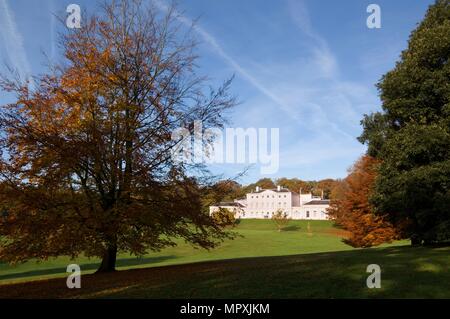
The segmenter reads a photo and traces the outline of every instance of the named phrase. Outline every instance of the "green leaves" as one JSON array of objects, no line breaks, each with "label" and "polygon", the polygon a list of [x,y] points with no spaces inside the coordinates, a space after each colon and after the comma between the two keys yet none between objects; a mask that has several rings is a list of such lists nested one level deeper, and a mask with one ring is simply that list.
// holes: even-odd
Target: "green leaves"
[{"label": "green leaves", "polygon": [[439,0],[430,7],[424,20],[411,34],[408,47],[403,53],[395,68],[386,74],[378,84],[382,103],[383,112],[365,116],[362,122],[364,131],[359,140],[368,145],[368,153],[382,161],[371,201],[378,212],[388,212],[391,221],[396,224],[409,223],[408,234],[413,235],[423,243],[450,240],[449,231],[450,210],[447,204],[450,200],[450,66],[449,62],[450,52],[450,0]]}]

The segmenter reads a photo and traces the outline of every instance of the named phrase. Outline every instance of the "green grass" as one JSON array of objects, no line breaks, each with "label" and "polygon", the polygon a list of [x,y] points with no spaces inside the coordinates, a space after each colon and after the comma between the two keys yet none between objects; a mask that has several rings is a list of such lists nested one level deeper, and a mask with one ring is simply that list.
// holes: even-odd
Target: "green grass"
[{"label": "green grass", "polygon": [[[370,249],[354,249],[342,243],[339,231],[328,221],[310,221],[312,235],[307,233],[307,221],[293,221],[283,232],[278,232],[272,222],[267,220],[243,220],[236,229],[242,237],[226,242],[215,250],[209,251],[194,248],[181,242],[178,246],[137,258],[126,255],[119,255],[118,269],[123,271],[111,274],[90,275],[98,266],[98,260],[82,258],[73,261],[62,257],[39,263],[31,262],[13,267],[6,264],[0,264],[0,297],[67,298],[426,298],[450,298],[450,248],[413,248],[405,241]],[[68,290],[65,284],[66,266],[71,263],[79,263],[83,271],[82,289]],[[382,270],[382,289],[368,289],[366,285],[366,267],[370,264],[379,264]]]},{"label": "green grass", "polygon": [[[335,233],[340,230],[333,227],[331,221],[310,221],[312,236],[307,233],[307,221],[291,221],[284,231],[278,232],[273,222],[269,220],[242,220],[235,230],[242,236],[225,242],[219,247],[213,250],[196,249],[180,240],[177,246],[168,248],[156,253],[151,253],[138,258],[123,253],[118,256],[118,269],[124,269],[148,267],[237,258],[247,257],[276,256],[323,252],[348,250],[353,249],[342,242],[340,237]],[[60,257],[41,262],[32,261],[14,266],[0,263],[0,284],[62,276],[66,276],[66,268],[68,264],[74,263],[79,264],[84,274],[92,273],[99,266],[99,260],[82,257],[72,260],[66,257]]]},{"label": "green grass", "polygon": [[[116,273],[82,276],[81,289],[67,289],[63,278],[0,286],[0,297],[19,298],[199,298],[450,298],[450,248],[414,248],[407,246],[394,246],[381,248],[299,255],[234,259],[120,271]],[[381,289],[369,289],[366,285],[366,266],[373,263],[378,264],[381,268]]]}]

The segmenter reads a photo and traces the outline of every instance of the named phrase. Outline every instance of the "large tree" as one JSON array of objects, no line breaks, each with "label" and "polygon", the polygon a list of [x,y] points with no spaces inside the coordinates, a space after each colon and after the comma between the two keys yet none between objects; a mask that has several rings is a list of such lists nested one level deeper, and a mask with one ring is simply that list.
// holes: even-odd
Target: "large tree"
[{"label": "large tree", "polygon": [[369,201],[377,174],[379,163],[377,160],[369,156],[363,156],[356,162],[350,170],[348,175],[341,184],[341,190],[335,189],[329,210],[328,211],[330,218],[334,219],[337,224],[347,230],[351,235],[343,241],[355,247],[369,247],[392,241],[397,238],[397,233],[393,226],[386,220],[385,216],[380,216],[375,214],[372,206]]},{"label": "large tree", "polygon": [[186,28],[173,6],[163,13],[138,1],[121,0],[104,5],[100,14],[84,18],[83,28],[70,30],[61,39],[65,62],[52,66],[48,73],[35,78],[34,89],[19,79],[3,76],[0,84],[4,90],[16,93],[17,101],[3,107],[0,118],[1,172],[0,203],[3,213],[0,217],[0,259],[19,262],[33,258],[44,259],[52,256],[67,255],[74,257],[81,254],[103,258],[98,271],[114,271],[117,251],[126,251],[136,255],[174,244],[173,237],[180,237],[195,245],[209,249],[231,235],[211,219],[202,204],[203,183],[208,175],[198,164],[174,160],[173,152],[185,139],[172,139],[172,132],[180,127],[192,130],[194,121],[202,121],[203,128],[224,126],[224,111],[235,104],[234,98],[228,94],[229,81],[216,90],[210,90],[204,77],[198,75],[195,51],[196,43],[191,28]]},{"label": "large tree", "polygon": [[413,244],[444,242],[450,240],[450,62],[450,0],[438,0],[428,10],[424,19],[411,34],[408,47],[401,55],[401,59],[393,70],[384,75],[378,85],[382,102],[383,111],[365,117],[363,121],[364,131],[359,140],[368,144],[368,154],[382,160],[372,201],[378,212],[387,212],[390,220],[395,224],[408,224],[406,235],[410,236]]}]

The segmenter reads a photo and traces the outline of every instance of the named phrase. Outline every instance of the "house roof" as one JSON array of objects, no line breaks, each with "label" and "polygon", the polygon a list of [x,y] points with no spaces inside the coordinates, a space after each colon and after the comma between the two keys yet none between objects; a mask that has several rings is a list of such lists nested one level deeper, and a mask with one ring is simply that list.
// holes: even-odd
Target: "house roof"
[{"label": "house roof", "polygon": [[261,189],[258,191],[252,191],[251,193],[255,194],[270,190],[270,191],[279,192],[277,193],[289,192],[297,194],[297,193],[286,188],[281,188],[281,190],[279,190],[276,188],[274,189]]},{"label": "house roof", "polygon": [[221,203],[217,203],[212,206],[230,206],[241,207],[245,207],[245,206],[238,202],[219,202]]},{"label": "house roof", "polygon": [[328,205],[330,204],[330,200],[313,200],[304,204],[302,205]]}]

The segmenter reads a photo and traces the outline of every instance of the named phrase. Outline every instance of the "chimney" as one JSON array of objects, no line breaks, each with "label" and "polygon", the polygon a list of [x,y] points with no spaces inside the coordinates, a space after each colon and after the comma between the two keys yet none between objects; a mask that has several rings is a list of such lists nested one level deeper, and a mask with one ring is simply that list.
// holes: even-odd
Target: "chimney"
[{"label": "chimney", "polygon": [[258,186],[256,186],[256,192],[259,192],[260,191],[260,187]]},{"label": "chimney", "polygon": [[277,187],[277,191],[281,191],[281,186],[279,184]]},{"label": "chimney", "polygon": [[322,201],[324,197],[324,193],[322,188],[321,195],[321,196]]}]

